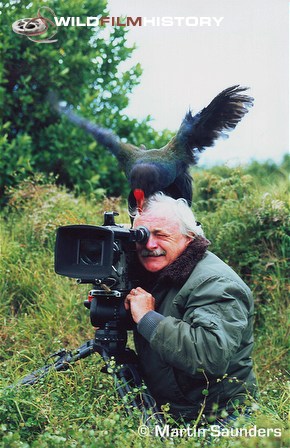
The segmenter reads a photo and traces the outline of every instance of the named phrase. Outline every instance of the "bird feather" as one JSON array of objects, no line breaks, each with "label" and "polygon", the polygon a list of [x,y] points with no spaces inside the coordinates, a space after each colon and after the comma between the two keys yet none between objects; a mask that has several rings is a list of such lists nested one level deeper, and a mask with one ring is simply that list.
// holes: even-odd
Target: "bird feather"
[{"label": "bird feather", "polygon": [[234,129],[248,111],[253,104],[254,99],[242,93],[248,88],[235,85],[224,90],[213,99],[209,105],[193,116],[190,110],[186,115],[171,145],[171,149],[178,152],[186,151],[187,155],[188,164],[196,164],[198,157],[198,152],[202,152],[207,147],[211,147],[219,137],[228,137],[227,132]]}]

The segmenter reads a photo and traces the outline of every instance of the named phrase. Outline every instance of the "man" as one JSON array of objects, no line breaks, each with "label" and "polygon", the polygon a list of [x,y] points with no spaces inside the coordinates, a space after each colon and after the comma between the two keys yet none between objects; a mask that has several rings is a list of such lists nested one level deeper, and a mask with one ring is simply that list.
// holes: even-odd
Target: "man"
[{"label": "man", "polygon": [[169,403],[171,413],[177,418],[182,417],[187,420],[196,419],[200,411],[208,417],[218,418],[224,409],[230,414],[244,402],[246,396],[255,392],[255,381],[251,357],[253,342],[253,299],[248,287],[232,269],[207,249],[209,241],[204,238],[201,226],[197,224],[191,210],[183,199],[176,200],[158,193],[148,200],[142,213],[137,215],[133,226],[145,225],[151,233],[146,245],[137,244],[137,252],[139,260],[144,270],[141,285],[131,290],[125,300],[125,307],[130,310],[137,327],[135,334],[135,343],[144,379],[158,405]]}]

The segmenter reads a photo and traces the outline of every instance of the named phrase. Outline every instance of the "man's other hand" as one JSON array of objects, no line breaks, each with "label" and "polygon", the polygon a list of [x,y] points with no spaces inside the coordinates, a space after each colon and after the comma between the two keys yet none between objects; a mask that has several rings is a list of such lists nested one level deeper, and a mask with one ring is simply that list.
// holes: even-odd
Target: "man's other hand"
[{"label": "man's other hand", "polygon": [[140,287],[132,289],[125,299],[124,304],[126,310],[130,309],[134,322],[138,323],[146,313],[150,311],[155,309],[155,300],[153,296],[149,293]]}]

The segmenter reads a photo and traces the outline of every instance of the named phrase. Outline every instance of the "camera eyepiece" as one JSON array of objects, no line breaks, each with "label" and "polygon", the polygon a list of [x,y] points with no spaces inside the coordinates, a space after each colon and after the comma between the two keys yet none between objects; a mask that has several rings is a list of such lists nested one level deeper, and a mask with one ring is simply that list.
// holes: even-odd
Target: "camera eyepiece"
[{"label": "camera eyepiece", "polygon": [[131,237],[131,241],[134,242],[144,244],[146,244],[150,236],[150,231],[144,226],[139,226],[135,229],[130,229]]}]

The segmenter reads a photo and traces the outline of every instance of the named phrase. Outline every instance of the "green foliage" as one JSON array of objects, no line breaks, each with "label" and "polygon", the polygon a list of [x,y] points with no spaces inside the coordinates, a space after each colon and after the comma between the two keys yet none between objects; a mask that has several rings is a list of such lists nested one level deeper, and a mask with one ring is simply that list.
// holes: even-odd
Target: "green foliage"
[{"label": "green foliage", "polygon": [[275,164],[273,161],[269,160],[265,162],[261,163],[256,161],[254,161],[246,167],[246,172],[254,177],[259,183],[259,185],[268,185],[271,183],[276,183],[284,179],[288,176],[290,169],[290,154],[285,154],[282,161],[280,165]]},{"label": "green foliage", "polygon": [[257,177],[247,174],[247,169],[237,168],[233,169],[223,168],[222,174],[218,174],[216,169],[207,171],[197,172],[195,176],[195,187],[196,193],[194,201],[194,207],[199,219],[203,221],[207,236],[212,242],[213,251],[219,253],[222,259],[231,265],[240,273],[245,276],[248,282],[252,281],[253,277],[273,265],[285,267],[286,252],[289,248],[289,238],[287,232],[289,225],[288,183],[283,177],[278,185],[268,185],[263,192],[257,189]]},{"label": "green foliage", "polygon": [[[7,188],[11,186],[15,183],[15,175],[19,181],[26,177],[28,173],[32,171],[31,162],[32,143],[29,135],[25,134],[16,136],[17,137],[10,142],[8,140],[8,136],[6,133],[0,136],[1,158],[0,164],[1,166],[1,174],[3,185],[4,187],[4,181]],[[11,122],[6,122],[5,124],[4,133],[9,127]]]},{"label": "green foliage", "polygon": [[[287,427],[288,397],[286,373],[287,333],[286,307],[287,239],[286,230],[288,211],[286,183],[283,177],[278,183],[257,188],[259,180],[255,173],[248,174],[247,168],[230,169],[225,167],[196,173],[194,209],[212,243],[212,250],[236,268],[253,290],[256,308],[254,361],[261,395],[257,402],[250,401],[256,414],[247,422],[240,418],[235,427],[281,428],[282,437],[221,437],[217,439],[194,437],[177,437],[162,439],[156,436],[140,437],[137,430],[141,420],[137,410],[132,418],[125,415],[124,403],[118,397],[111,377],[101,372],[103,362],[98,355],[82,360],[63,373],[54,372],[33,387],[9,388],[4,387],[44,364],[45,357],[63,347],[74,348],[93,336],[88,314],[82,305],[89,288],[55,274],[53,268],[53,251],[55,230],[59,225],[84,223],[101,225],[103,211],[116,210],[121,214],[117,222],[129,223],[125,204],[115,199],[88,200],[81,195],[75,196],[41,175],[36,175],[9,189],[7,205],[1,214],[0,307],[3,318],[0,333],[2,344],[0,350],[2,393],[0,408],[0,431],[3,447],[112,447],[130,446],[135,447],[193,446],[238,447],[287,447]],[[164,406],[166,421],[173,429],[179,426],[168,415],[168,407]],[[206,388],[203,393],[206,401],[208,392]]]},{"label": "green foliage", "polygon": [[1,3],[0,20],[0,49],[1,53],[0,70],[0,103],[2,127],[4,132],[0,140],[0,196],[4,194],[5,188],[16,184],[32,171],[55,174],[58,183],[97,196],[101,190],[111,195],[118,196],[127,189],[127,184],[113,156],[82,131],[51,111],[46,97],[50,91],[56,92],[61,99],[73,105],[81,114],[98,123],[115,131],[121,138],[128,139],[133,143],[150,145],[154,143],[162,146],[165,138],[150,128],[150,116],[140,122],[129,118],[121,112],[128,104],[130,94],[139,81],[142,71],[139,63],[124,72],[120,72],[120,64],[130,57],[134,48],[126,45],[126,27],[115,27],[109,33],[101,27],[59,27],[57,35],[58,42],[51,44],[40,44],[29,41],[26,37],[15,34],[11,27],[14,21],[27,17],[36,17],[38,7],[45,5],[53,9],[58,17],[107,15],[106,0],[84,0],[83,2],[50,0],[38,3],[9,0]]}]

